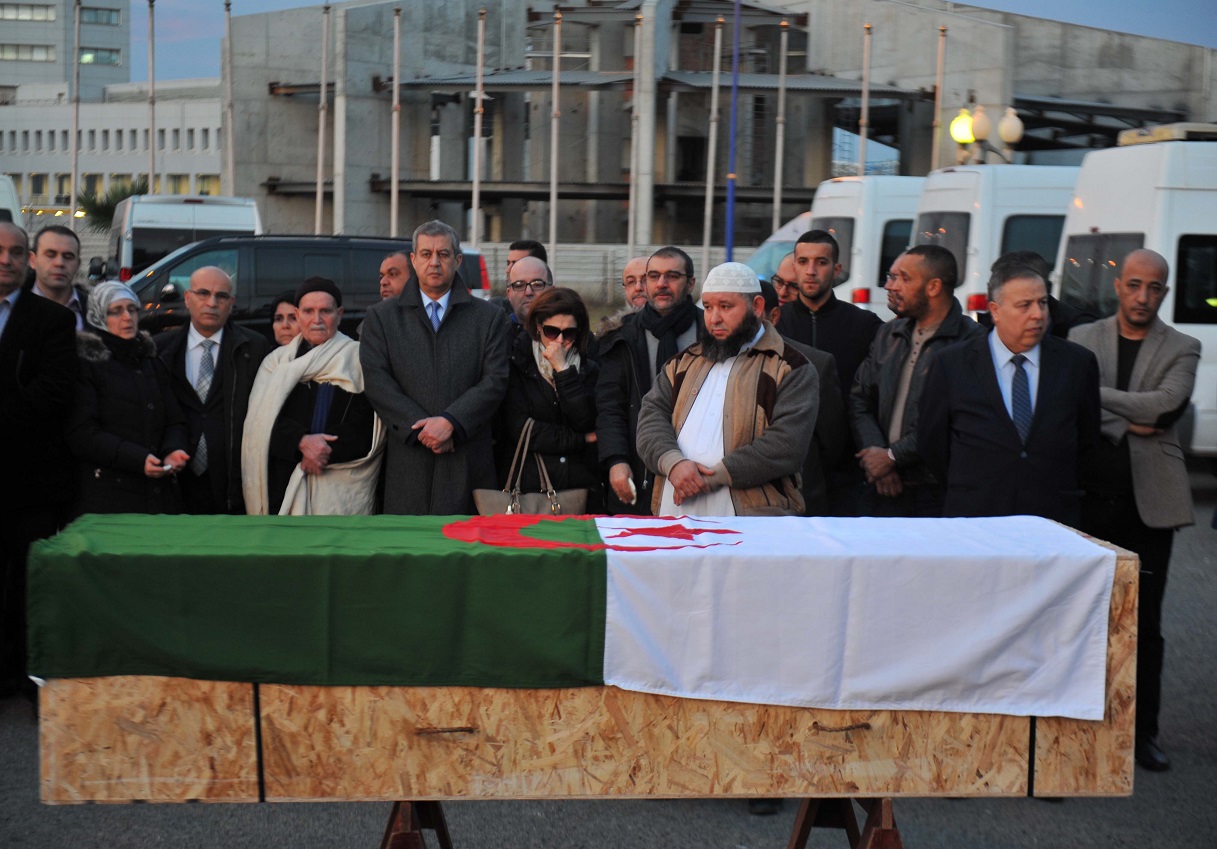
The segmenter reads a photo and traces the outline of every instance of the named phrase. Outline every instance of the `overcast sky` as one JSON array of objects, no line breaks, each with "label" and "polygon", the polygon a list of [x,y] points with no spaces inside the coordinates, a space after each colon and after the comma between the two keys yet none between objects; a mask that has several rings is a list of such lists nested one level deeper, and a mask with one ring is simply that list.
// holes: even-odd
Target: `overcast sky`
[{"label": "overcast sky", "polygon": [[[994,0],[970,4],[988,8],[1217,48],[1217,9],[1214,0],[1043,0]],[[219,76],[220,42],[224,29],[223,0],[161,0],[155,4],[157,79]],[[131,53],[131,73],[133,82],[147,79],[147,3],[131,0],[131,22],[133,38]],[[309,5],[298,0],[232,0],[232,12],[234,16]]]}]

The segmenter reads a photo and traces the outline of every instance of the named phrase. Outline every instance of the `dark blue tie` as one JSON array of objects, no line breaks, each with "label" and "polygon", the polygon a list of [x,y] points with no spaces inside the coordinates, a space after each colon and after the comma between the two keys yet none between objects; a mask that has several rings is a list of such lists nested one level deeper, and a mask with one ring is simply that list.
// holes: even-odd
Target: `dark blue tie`
[{"label": "dark blue tie", "polygon": [[1018,354],[1010,358],[1015,367],[1012,388],[1012,418],[1022,443],[1026,445],[1032,422],[1032,408],[1028,377],[1023,365],[1028,360],[1023,354]]},{"label": "dark blue tie", "polygon": [[429,304],[430,310],[430,315],[432,326],[434,331],[438,331],[442,319],[441,310],[442,308],[439,302],[432,302]]}]

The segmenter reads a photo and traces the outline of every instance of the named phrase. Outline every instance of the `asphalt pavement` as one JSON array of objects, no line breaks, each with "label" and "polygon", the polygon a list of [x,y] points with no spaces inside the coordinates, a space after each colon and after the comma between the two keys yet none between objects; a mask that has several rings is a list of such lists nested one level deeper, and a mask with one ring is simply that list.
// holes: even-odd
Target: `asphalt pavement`
[{"label": "asphalt pavement", "polygon": [[[1192,477],[1198,523],[1177,537],[1166,596],[1165,625],[1167,648],[1160,741],[1172,758],[1172,770],[1157,775],[1137,769],[1133,797],[1050,802],[1033,799],[897,799],[893,808],[905,847],[938,849],[1039,847],[1200,847],[1217,845],[1217,560],[1217,532],[1209,527],[1217,497],[1217,481],[1208,464],[1195,464]],[[63,847],[210,849],[376,849],[389,814],[389,804],[358,803],[231,805],[227,804],[46,806],[39,803],[37,728],[29,702],[17,698],[0,701],[0,849],[57,849]],[[788,801],[778,815],[751,817],[744,802],[728,800],[652,801],[456,802],[444,806],[456,847],[559,847],[581,849],[625,846],[662,849],[784,847],[792,825],[796,806]],[[809,847],[845,847],[843,833],[814,832]]]}]

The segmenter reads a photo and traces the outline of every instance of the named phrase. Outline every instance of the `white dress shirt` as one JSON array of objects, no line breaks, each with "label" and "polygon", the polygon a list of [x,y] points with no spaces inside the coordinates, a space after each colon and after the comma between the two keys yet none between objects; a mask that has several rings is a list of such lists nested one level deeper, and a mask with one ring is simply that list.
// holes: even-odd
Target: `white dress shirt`
[{"label": "white dress shirt", "polygon": [[[1012,387],[1016,367],[1010,360],[1015,356],[998,337],[996,329],[989,332],[989,345],[1001,393],[1007,411],[1013,420]],[[1027,375],[1032,409],[1033,414],[1035,409],[1040,371],[1040,363],[1041,345],[1036,346],[1022,353],[1026,358],[1023,368]]]},{"label": "white dress shirt", "polygon": [[209,339],[217,344],[212,350],[213,361],[218,371],[220,347],[224,331],[223,327],[208,338],[204,336],[191,324],[188,331],[186,354],[186,377],[191,386],[195,386],[199,372],[203,350],[202,341]]}]

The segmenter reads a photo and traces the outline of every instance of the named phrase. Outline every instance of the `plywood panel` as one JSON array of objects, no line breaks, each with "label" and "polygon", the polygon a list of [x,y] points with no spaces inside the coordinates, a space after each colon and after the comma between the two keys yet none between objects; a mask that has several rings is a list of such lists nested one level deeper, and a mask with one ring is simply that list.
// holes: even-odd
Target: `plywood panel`
[{"label": "plywood panel", "polygon": [[1038,719],[1035,758],[1035,796],[1130,796],[1133,789],[1135,734],[1135,705],[1138,584],[1139,560],[1135,554],[1095,540],[1119,553],[1111,600],[1107,653],[1107,688],[1104,721],[1096,722],[1058,718]]},{"label": "plywood panel", "polygon": [[258,801],[253,685],[180,679],[131,676],[50,681],[40,692],[41,775],[42,801],[52,803],[139,801]]},{"label": "plywood panel", "polygon": [[1016,717],[915,712],[846,712],[682,699],[629,692],[610,687],[549,690],[446,688],[321,688],[262,685],[261,692],[267,800],[631,797],[1024,795],[1029,756],[1028,720]]}]

